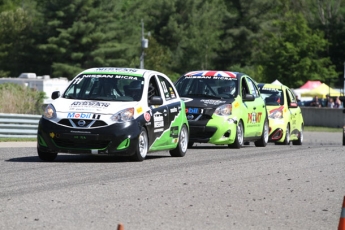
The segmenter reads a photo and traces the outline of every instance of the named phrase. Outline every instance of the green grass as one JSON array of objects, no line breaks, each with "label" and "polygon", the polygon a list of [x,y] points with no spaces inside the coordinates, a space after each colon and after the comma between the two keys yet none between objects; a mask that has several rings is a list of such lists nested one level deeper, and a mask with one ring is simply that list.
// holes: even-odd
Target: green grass
[{"label": "green grass", "polygon": [[342,132],[343,130],[342,126],[341,128],[322,127],[312,126],[305,126],[304,129],[304,131],[317,132]]}]

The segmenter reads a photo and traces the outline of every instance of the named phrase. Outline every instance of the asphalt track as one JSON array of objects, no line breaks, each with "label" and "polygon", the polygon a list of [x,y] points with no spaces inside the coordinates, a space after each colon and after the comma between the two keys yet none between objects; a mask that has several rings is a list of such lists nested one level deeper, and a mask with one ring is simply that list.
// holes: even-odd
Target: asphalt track
[{"label": "asphalt track", "polygon": [[41,162],[37,156],[36,143],[0,142],[0,229],[110,229],[115,230],[121,222],[125,230],[148,230],[193,229],[197,230],[234,229],[328,229],[337,229],[345,193],[345,151],[342,145],[342,133],[322,133],[306,132],[303,146],[278,146],[271,144],[264,148],[258,148],[252,144],[238,150],[208,145],[199,145],[189,150],[184,158],[172,158],[166,150],[152,154],[142,163],[131,162],[124,158],[115,158],[95,156],[60,154],[54,162]]}]

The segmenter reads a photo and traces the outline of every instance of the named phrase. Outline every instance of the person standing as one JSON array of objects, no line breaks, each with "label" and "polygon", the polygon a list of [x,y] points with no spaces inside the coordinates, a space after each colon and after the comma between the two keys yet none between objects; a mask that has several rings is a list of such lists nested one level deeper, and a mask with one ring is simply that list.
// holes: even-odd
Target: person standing
[{"label": "person standing", "polygon": [[343,108],[342,103],[340,99],[339,96],[337,96],[334,104],[334,108],[342,108],[342,106]]},{"label": "person standing", "polygon": [[320,104],[318,96],[315,96],[313,100],[310,104],[310,106],[317,107],[321,107],[321,102]]}]

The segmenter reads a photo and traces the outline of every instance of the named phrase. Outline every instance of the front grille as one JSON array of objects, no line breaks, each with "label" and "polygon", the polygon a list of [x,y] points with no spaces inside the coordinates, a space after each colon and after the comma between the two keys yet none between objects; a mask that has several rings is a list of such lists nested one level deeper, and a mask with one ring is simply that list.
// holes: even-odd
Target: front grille
[{"label": "front grille", "polygon": [[190,129],[190,137],[193,138],[200,139],[211,138],[217,130],[217,128],[209,127],[199,127],[191,126]]},{"label": "front grille", "polygon": [[54,139],[55,144],[59,147],[64,148],[71,148],[90,149],[103,149],[107,147],[109,145],[110,141],[92,140],[76,142],[69,139]]},{"label": "front grille", "polygon": [[84,119],[61,119],[58,123],[59,124],[70,127],[81,128],[92,128],[105,126],[108,124],[101,120],[84,120],[85,122],[86,123],[82,126],[79,126],[77,122]]}]

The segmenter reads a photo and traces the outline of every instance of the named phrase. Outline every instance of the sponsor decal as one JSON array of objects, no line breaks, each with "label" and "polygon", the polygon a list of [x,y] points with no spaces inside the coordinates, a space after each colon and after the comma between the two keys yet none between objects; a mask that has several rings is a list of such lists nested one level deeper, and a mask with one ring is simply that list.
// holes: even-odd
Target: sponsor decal
[{"label": "sponsor decal", "polygon": [[209,99],[211,100],[205,99],[203,99],[200,101],[206,104],[218,105],[226,102],[227,101],[215,100]]},{"label": "sponsor decal", "polygon": [[185,109],[186,115],[187,113],[190,114],[199,114],[199,108],[187,108]]},{"label": "sponsor decal", "polygon": [[69,106],[72,107],[83,107],[100,108],[105,108],[109,106],[111,104],[106,102],[102,102],[96,101],[97,102],[91,101],[75,101]]},{"label": "sponsor decal", "polygon": [[169,90],[171,98],[175,98],[176,97],[174,91],[172,87],[169,87]]},{"label": "sponsor decal", "polygon": [[263,90],[265,90],[273,92],[279,92],[280,90],[276,88],[269,88],[264,86],[262,89]]},{"label": "sponsor decal", "polygon": [[154,129],[155,134],[157,132],[163,132],[165,130],[162,128],[158,128],[160,129]]},{"label": "sponsor decal", "polygon": [[284,106],[281,106],[275,109],[273,109],[269,111],[269,118],[274,119],[282,119],[283,117],[283,111],[284,109],[285,111]]},{"label": "sponsor decal", "polygon": [[94,114],[88,113],[68,113],[67,118],[81,118],[83,119],[92,118],[90,117]]},{"label": "sponsor decal", "polygon": [[96,68],[96,71],[103,71],[118,72],[129,72],[134,73],[138,71],[136,69],[126,68]]},{"label": "sponsor decal", "polygon": [[149,122],[151,120],[151,116],[147,111],[144,115],[144,117],[145,121]]},{"label": "sponsor decal", "polygon": [[172,126],[170,129],[170,137],[177,138],[178,138],[178,126]]},{"label": "sponsor decal", "polygon": [[185,76],[186,79],[211,79],[214,77],[208,76]]},{"label": "sponsor decal", "polygon": [[176,107],[170,109],[170,113],[176,113],[178,111]]},{"label": "sponsor decal", "polygon": [[134,80],[138,80],[138,78],[134,76],[120,75],[115,75],[115,78],[118,79],[127,79]]},{"label": "sponsor decal", "polygon": [[99,74],[94,74],[86,75],[86,74],[81,77],[88,78],[112,78],[115,76],[113,75]]},{"label": "sponsor decal", "polygon": [[138,107],[137,109],[137,113],[140,114],[142,111],[142,107]]},{"label": "sponsor decal", "polygon": [[[154,119],[154,128],[164,127],[164,119],[162,113],[161,113],[157,111],[154,115],[153,117]],[[155,131],[156,133],[156,130]]]},{"label": "sponsor decal", "polygon": [[238,108],[240,106],[239,102],[235,102],[234,105],[235,108]]},{"label": "sponsor decal", "polygon": [[253,124],[260,123],[262,115],[262,112],[257,113],[255,112],[251,112],[253,113],[248,113],[248,118],[247,123],[251,123]]}]

